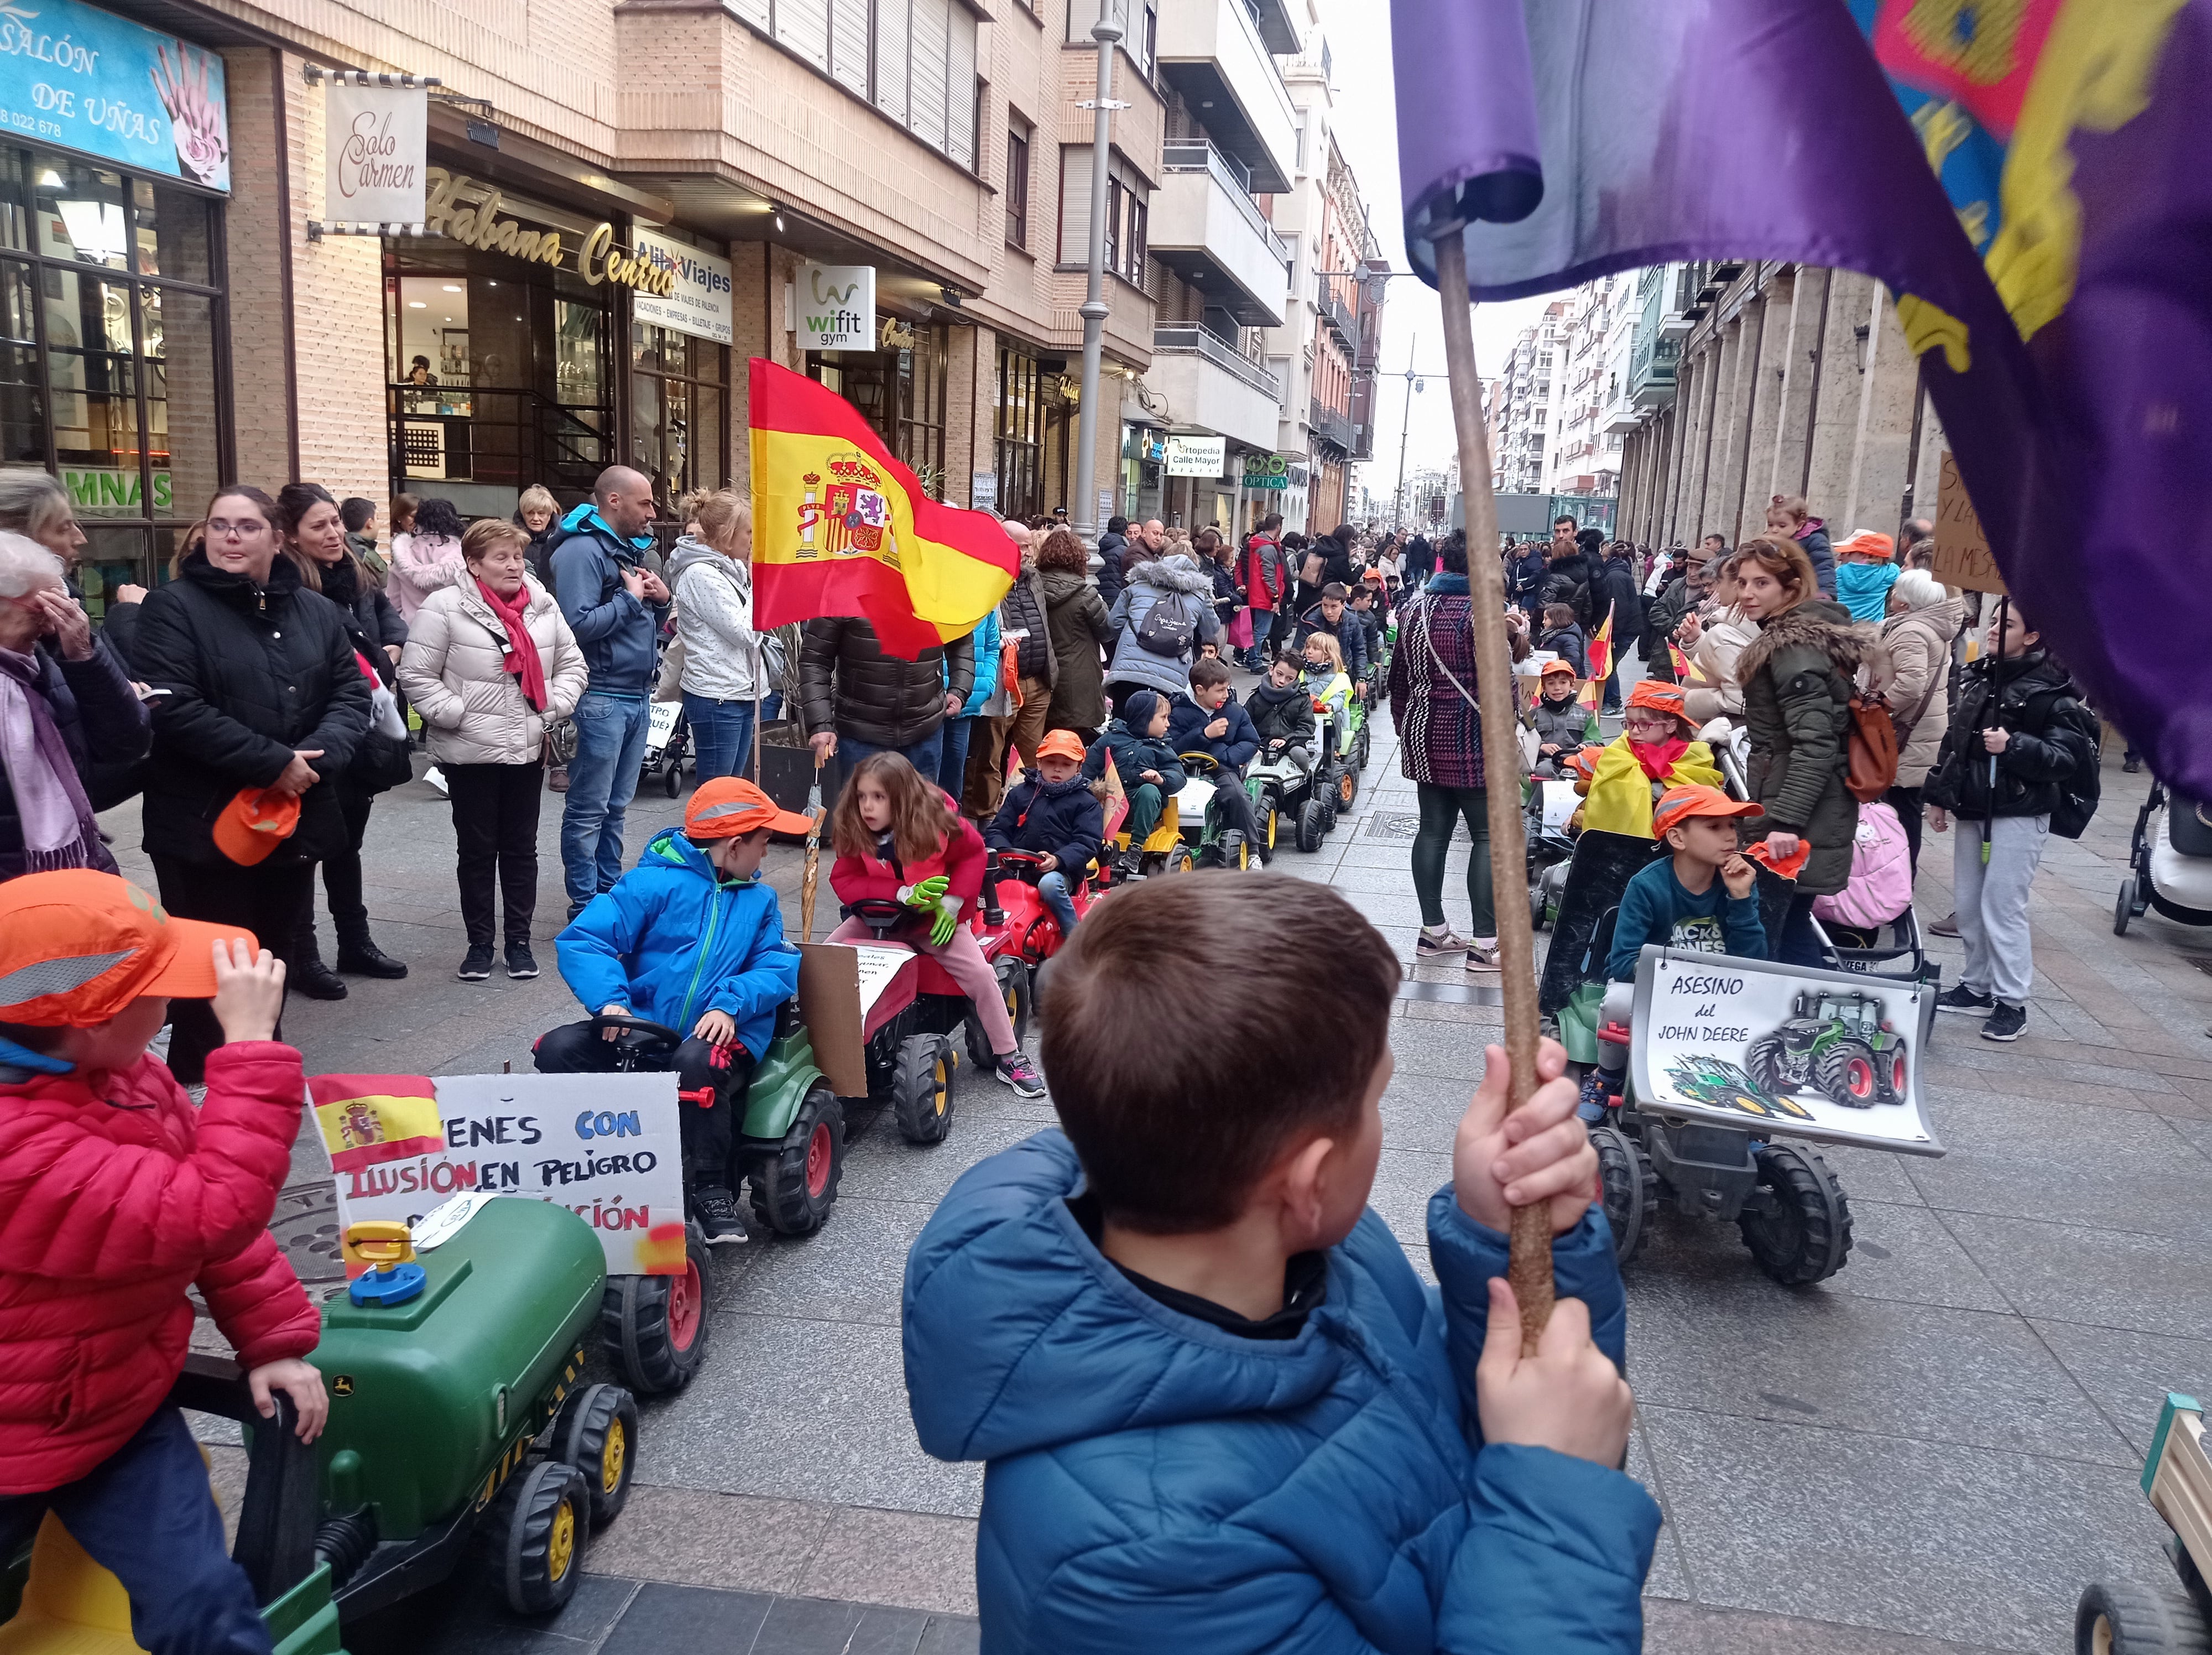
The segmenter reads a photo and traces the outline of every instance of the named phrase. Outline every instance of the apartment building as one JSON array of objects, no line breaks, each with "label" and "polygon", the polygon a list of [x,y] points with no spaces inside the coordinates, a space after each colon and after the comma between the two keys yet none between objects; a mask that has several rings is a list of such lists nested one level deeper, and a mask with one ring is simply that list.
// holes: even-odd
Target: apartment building
[{"label": "apartment building", "polygon": [[[0,167],[14,367],[0,381],[1,462],[40,465],[66,478],[88,526],[89,592],[156,575],[218,481],[317,479],[341,496],[445,495],[470,515],[505,514],[532,483],[575,501],[607,463],[636,465],[670,502],[685,489],[748,481],[746,359],[765,357],[837,388],[941,497],[1027,514],[1070,506],[1076,443],[1097,59],[1093,0],[40,0],[30,48],[0,58],[0,100],[15,113]],[[1094,465],[1100,513],[1160,509],[1168,500],[1167,435],[1222,438],[1218,475],[1176,479],[1182,513],[1230,524],[1245,496],[1240,455],[1275,449],[1282,391],[1262,362],[1262,330],[1285,320],[1288,260],[1260,204],[1294,179],[1297,123],[1275,62],[1302,44],[1285,0],[1107,0],[1114,22],[1103,382]],[[325,199],[328,68],[431,76],[425,222],[368,234],[319,234],[343,207]],[[102,44],[58,65],[35,38]],[[146,119],[94,125],[85,111],[143,108]]]},{"label": "apartment building", "polygon": [[1560,377],[1553,431],[1545,453],[1542,491],[1556,496],[1610,496],[1616,492],[1624,433],[1613,426],[1609,411],[1624,394],[1637,315],[1635,277],[1631,274],[1600,277],[1573,290],[1569,296],[1555,353]]},{"label": "apartment building", "polygon": [[1547,493],[1547,448],[1559,432],[1566,375],[1559,362],[1562,334],[1570,306],[1564,298],[1547,304],[1538,323],[1522,331],[1490,385],[1488,413],[1492,451],[1493,485],[1498,493]]}]

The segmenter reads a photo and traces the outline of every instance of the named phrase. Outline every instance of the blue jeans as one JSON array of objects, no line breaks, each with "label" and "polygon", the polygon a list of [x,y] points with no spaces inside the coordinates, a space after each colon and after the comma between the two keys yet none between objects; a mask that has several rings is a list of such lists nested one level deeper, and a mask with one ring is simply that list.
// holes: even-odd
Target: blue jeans
[{"label": "blue jeans", "polygon": [[924,779],[934,782],[939,773],[945,728],[941,725],[923,739],[902,748],[885,748],[840,733],[836,755],[847,776],[866,758],[883,751],[895,751],[902,754]]},{"label": "blue jeans", "polygon": [[691,733],[698,782],[748,774],[750,767],[753,704],[750,700],[717,700],[685,691],[683,697],[684,713]]},{"label": "blue jeans", "polygon": [[962,799],[964,789],[966,765],[971,739],[981,717],[965,716],[946,720],[941,728],[941,757],[936,774],[937,784],[957,801]]},{"label": "blue jeans", "polygon": [[1255,670],[1262,669],[1266,660],[1266,646],[1276,618],[1274,612],[1265,609],[1253,609],[1251,612],[1253,641],[1247,656],[1249,665]]},{"label": "blue jeans", "polygon": [[0,1556],[11,1556],[33,1536],[49,1508],[89,1555],[116,1575],[131,1597],[133,1636],[152,1655],[267,1655],[272,1646],[246,1574],[227,1555],[221,1515],[196,1445],[178,1409],[163,1405],[120,1448],[76,1481],[47,1492],[0,1497]]},{"label": "blue jeans", "polygon": [[578,738],[562,824],[561,843],[565,887],[572,918],[599,893],[611,889],[623,873],[625,811],[635,793],[648,732],[649,707],[643,697],[624,697],[586,691],[574,712]]},{"label": "blue jeans", "polygon": [[1041,875],[1036,888],[1040,897],[1059,923],[1064,937],[1071,935],[1078,922],[1078,916],[1072,898],[1067,877],[1056,869]]}]

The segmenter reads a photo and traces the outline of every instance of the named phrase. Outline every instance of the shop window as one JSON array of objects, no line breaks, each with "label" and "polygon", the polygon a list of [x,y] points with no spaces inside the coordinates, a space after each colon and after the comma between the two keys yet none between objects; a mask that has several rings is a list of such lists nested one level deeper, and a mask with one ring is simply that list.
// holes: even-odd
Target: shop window
[{"label": "shop window", "polygon": [[1041,514],[1044,509],[1042,466],[1044,412],[1041,392],[1041,368],[1036,359],[1002,344],[998,351],[994,462],[998,479],[1000,512],[1009,518],[1024,519]]},{"label": "shop window", "polygon": [[726,475],[721,408],[726,379],[726,350],[720,345],[670,329],[634,323],[632,328],[631,464],[654,480],[656,497],[671,506],[690,490],[720,488]]}]

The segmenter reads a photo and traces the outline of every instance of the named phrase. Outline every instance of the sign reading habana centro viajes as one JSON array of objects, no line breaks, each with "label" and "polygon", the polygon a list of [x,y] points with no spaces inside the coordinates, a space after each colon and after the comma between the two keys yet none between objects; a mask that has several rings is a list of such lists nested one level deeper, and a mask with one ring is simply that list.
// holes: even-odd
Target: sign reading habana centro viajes
[{"label": "sign reading habana centro viajes", "polygon": [[481,186],[469,177],[432,167],[425,175],[428,193],[424,224],[430,232],[485,252],[495,251],[530,262],[573,269],[589,284],[610,282],[665,298],[673,294],[678,280],[674,270],[657,267],[651,259],[616,244],[611,223],[602,222],[576,242],[573,265],[568,258],[569,245],[557,228],[528,229],[514,219],[498,216],[502,198],[497,186]]}]

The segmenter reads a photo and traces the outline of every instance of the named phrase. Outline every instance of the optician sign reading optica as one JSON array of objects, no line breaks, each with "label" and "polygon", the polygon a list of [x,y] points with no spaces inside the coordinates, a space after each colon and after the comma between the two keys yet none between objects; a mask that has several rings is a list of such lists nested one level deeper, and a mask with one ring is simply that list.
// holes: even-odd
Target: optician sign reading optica
[{"label": "optician sign reading optica", "polygon": [[46,142],[103,158],[137,171],[166,175],[227,193],[231,186],[225,64],[218,55],[71,0],[12,1],[0,7],[0,131]]}]

